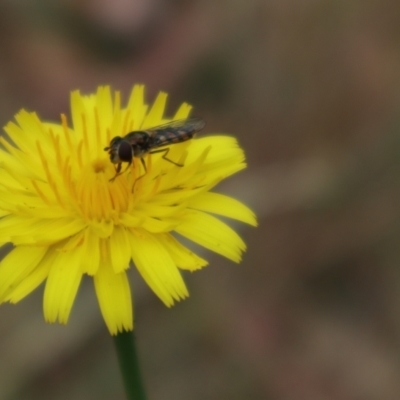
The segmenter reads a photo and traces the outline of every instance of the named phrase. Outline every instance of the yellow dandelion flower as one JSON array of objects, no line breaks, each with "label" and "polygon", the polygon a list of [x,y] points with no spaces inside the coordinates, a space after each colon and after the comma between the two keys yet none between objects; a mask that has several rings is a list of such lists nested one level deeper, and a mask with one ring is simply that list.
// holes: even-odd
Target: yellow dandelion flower
[{"label": "yellow dandelion flower", "polygon": [[247,207],[232,198],[209,191],[221,180],[245,168],[244,155],[235,138],[224,136],[201,137],[169,146],[168,161],[160,154],[144,154],[145,171],[138,157],[115,178],[115,166],[104,149],[115,136],[124,136],[129,132],[152,127],[188,117],[191,107],[184,102],[171,119],[163,117],[167,97],[166,93],[160,93],[151,107],[144,100],[144,85],[135,85],[126,107],[121,108],[120,92],[112,93],[110,87],[99,87],[95,94],[84,96],[75,90],[71,95],[71,122],[62,114],[60,124],[43,122],[33,113],[22,110],[15,116],[16,122],[9,122],[5,128],[8,138],[1,138],[0,159],[0,244],[13,243],[13,248],[0,263],[0,302],[17,303],[45,281],[44,298],[44,315],[47,322],[67,323],[83,274],[92,276],[101,312],[111,334],[133,329],[133,317],[131,292],[127,274],[131,260],[147,284],[168,307],[189,295],[179,270],[195,271],[208,263],[179,242],[175,233],[236,262],[240,261],[245,244],[235,231],[214,215],[219,215],[255,225],[255,216]]}]

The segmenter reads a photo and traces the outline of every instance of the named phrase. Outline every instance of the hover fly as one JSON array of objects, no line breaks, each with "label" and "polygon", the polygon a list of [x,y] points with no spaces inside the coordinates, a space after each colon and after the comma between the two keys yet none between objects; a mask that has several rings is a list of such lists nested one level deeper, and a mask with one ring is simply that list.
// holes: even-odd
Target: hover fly
[{"label": "hover fly", "polygon": [[166,157],[168,156],[169,148],[161,148],[169,145],[185,141],[193,138],[194,134],[198,132],[204,128],[205,124],[204,120],[200,118],[187,118],[189,119],[178,120],[146,130],[132,131],[123,137],[117,136],[112,139],[108,147],[103,148],[108,152],[112,163],[117,164],[115,176],[110,180],[113,181],[117,176],[121,174],[122,163],[127,161],[128,165],[126,169],[132,164],[134,157],[139,157],[144,168],[145,172],[148,172],[143,157],[147,154],[164,153],[161,158],[178,166],[184,166]]}]

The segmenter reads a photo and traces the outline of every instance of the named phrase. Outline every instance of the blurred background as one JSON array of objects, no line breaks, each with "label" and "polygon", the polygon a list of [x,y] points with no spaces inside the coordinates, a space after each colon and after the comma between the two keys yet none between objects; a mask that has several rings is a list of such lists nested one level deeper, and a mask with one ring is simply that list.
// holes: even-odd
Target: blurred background
[{"label": "blurred background", "polygon": [[[149,399],[178,400],[264,400],[397,400],[400,393],[400,5],[390,0],[246,0],[61,0],[7,0],[0,4],[0,122],[3,127],[21,107],[38,112],[43,119],[58,121],[60,113],[69,111],[69,91],[92,92],[99,84],[110,84],[127,96],[134,83],[146,83],[149,103],[160,89],[170,93],[170,114],[182,101],[189,101],[207,122],[207,133],[226,132],[237,137],[247,154],[248,168],[219,187],[218,191],[237,197],[256,211],[260,224],[257,229],[235,224],[249,247],[240,266],[209,253],[201,254],[211,262],[209,268],[184,276],[192,296],[169,310],[146,288],[138,274],[132,271],[135,301],[136,333]],[[125,399],[113,345],[100,315],[91,282],[89,278],[82,285],[68,326],[46,325],[42,315],[42,288],[17,305],[0,306],[0,400],[86,400]]]}]

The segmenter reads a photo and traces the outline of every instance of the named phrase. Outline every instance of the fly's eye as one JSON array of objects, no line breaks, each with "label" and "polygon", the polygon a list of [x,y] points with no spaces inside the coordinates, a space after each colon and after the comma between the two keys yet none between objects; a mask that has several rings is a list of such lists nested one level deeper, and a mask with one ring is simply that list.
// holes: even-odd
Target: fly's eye
[{"label": "fly's eye", "polygon": [[133,157],[133,150],[131,145],[126,141],[121,141],[118,148],[118,155],[120,160],[124,162],[131,162]]}]

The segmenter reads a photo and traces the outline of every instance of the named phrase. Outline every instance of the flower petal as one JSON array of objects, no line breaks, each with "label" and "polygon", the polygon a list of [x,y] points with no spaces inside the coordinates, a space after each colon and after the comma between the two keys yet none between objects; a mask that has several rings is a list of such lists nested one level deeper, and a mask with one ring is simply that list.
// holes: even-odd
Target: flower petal
[{"label": "flower petal", "polygon": [[199,211],[187,211],[182,217],[183,221],[175,230],[175,231],[196,243],[221,255],[235,262],[240,262],[242,252],[246,249],[246,245],[236,232],[227,225],[215,217]]},{"label": "flower petal", "polygon": [[61,323],[66,324],[82,278],[82,246],[73,249],[67,252],[57,251],[58,254],[50,270],[46,283],[44,295],[44,315],[47,322],[52,323],[57,321]]},{"label": "flower petal", "polygon": [[69,140],[82,139],[82,134],[85,128],[84,123],[84,117],[86,116],[87,112],[85,105],[84,99],[78,90],[76,90],[71,92],[71,113],[73,129],[73,134],[69,135]]},{"label": "flower petal", "polygon": [[29,218],[11,215],[5,217],[0,220],[0,242],[12,241],[15,245],[34,244],[45,245],[52,244],[78,233],[85,225],[83,221],[79,219],[69,218],[47,219]]},{"label": "flower petal", "polygon": [[163,115],[166,107],[166,103],[168,96],[165,92],[161,92],[157,95],[156,99],[145,117],[142,124],[141,129],[146,129],[154,127],[163,124],[164,120],[163,119]]},{"label": "flower petal", "polygon": [[129,267],[129,262],[131,258],[131,250],[128,233],[126,231],[124,227],[116,227],[113,232],[109,239],[110,253],[110,259],[112,267],[114,273],[119,273],[125,270]]},{"label": "flower petal", "polygon": [[[31,157],[36,158],[32,153],[32,150],[36,148],[35,142],[39,139],[43,144],[45,148],[48,148],[49,139],[49,135],[47,129],[45,129],[45,125],[41,122],[36,114],[32,112],[28,112],[25,110],[21,110],[15,117],[18,123],[19,127],[14,126],[12,137],[13,142],[25,153],[30,155]],[[19,130],[18,134],[14,134]]]},{"label": "flower petal", "polygon": [[246,168],[244,152],[239,146],[237,140],[234,138],[226,136],[213,136],[211,137],[200,138],[191,141],[191,146],[188,152],[187,163],[191,163],[201,155],[209,146],[211,148],[205,161],[199,169],[198,174],[202,174],[205,178],[204,182],[207,183],[216,182]]},{"label": "flower petal", "polygon": [[186,103],[182,103],[181,105],[175,114],[172,120],[179,120],[188,118],[189,115],[192,108],[192,107],[190,104]]},{"label": "flower petal", "polygon": [[200,269],[208,265],[208,262],[197,255],[184,246],[180,243],[170,234],[162,234],[158,236],[158,239],[162,245],[166,248],[176,265],[180,268],[186,270],[192,271]]},{"label": "flower petal", "polygon": [[94,278],[95,289],[102,315],[111,334],[115,335],[120,332],[133,330],[133,320],[132,301],[129,282],[125,272],[115,273],[110,264],[102,264]]},{"label": "flower petal", "polygon": [[144,230],[132,230],[132,237],[131,241],[132,251],[132,258],[136,267],[146,282],[159,298],[169,307],[174,304],[174,300],[178,301],[188,296],[188,291],[178,269],[169,253],[158,239],[156,235],[148,233]]},{"label": "flower petal", "polygon": [[255,215],[252,210],[236,199],[221,194],[210,192],[200,194],[189,201],[189,207],[200,210],[225,216],[249,224],[253,226],[257,226],[257,221]]},{"label": "flower petal", "polygon": [[100,261],[100,240],[98,236],[94,233],[90,227],[88,227],[85,232],[83,253],[82,260],[82,267],[83,271],[82,272],[86,273],[91,276],[95,275],[98,270]]},{"label": "flower petal", "polygon": [[17,303],[29,294],[35,289],[46,279],[53,264],[58,254],[56,251],[49,250],[33,271],[20,282],[7,296],[5,300],[13,303]]},{"label": "flower petal", "polygon": [[4,302],[5,297],[24,279],[34,270],[47,251],[47,247],[31,246],[18,246],[9,252],[5,258],[0,262],[0,299]]},{"label": "flower petal", "polygon": [[135,85],[132,90],[128,103],[127,109],[130,113],[130,117],[132,124],[126,127],[127,131],[128,132],[133,130],[137,130],[141,129],[148,107],[144,101],[144,89],[145,89],[144,85]]},{"label": "flower petal", "polygon": [[[99,112],[99,121],[100,125],[101,133],[105,134],[107,130],[112,125],[114,112],[113,107],[113,101],[110,86],[103,86],[98,88],[96,95],[97,99],[97,109]],[[106,137],[102,135],[102,139],[106,140]]]},{"label": "flower petal", "polygon": [[140,216],[144,217],[142,221],[141,226],[149,232],[154,233],[158,233],[167,232],[173,230],[174,228],[178,223],[179,222],[175,219],[171,219],[165,218],[161,219],[149,217],[145,217],[145,214],[141,215],[140,213],[136,213]]}]

